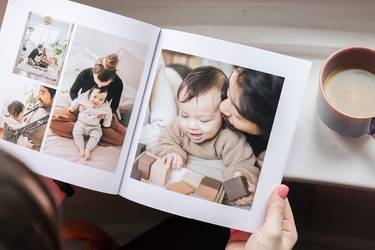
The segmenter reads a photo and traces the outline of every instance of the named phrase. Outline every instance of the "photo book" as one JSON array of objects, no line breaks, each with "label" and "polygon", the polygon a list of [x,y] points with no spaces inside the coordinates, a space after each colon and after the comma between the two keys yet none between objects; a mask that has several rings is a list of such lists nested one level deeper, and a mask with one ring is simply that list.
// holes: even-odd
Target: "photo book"
[{"label": "photo book", "polygon": [[121,196],[132,201],[170,213],[227,227],[251,232],[262,226],[269,196],[275,187],[280,184],[294,134],[311,66],[311,62],[264,50],[198,35],[162,28],[123,16],[64,0],[13,0],[8,3],[1,29],[2,65],[0,69],[0,146],[27,164],[38,174],[93,190]]}]

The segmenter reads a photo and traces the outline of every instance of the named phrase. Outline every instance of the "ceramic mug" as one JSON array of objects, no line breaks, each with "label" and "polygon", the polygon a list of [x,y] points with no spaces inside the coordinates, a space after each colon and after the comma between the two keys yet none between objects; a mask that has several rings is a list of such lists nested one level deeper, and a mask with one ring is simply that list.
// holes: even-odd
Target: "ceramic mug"
[{"label": "ceramic mug", "polygon": [[322,121],[331,129],[345,136],[356,137],[375,133],[375,112],[374,114],[363,117],[354,116],[337,109],[327,96],[325,88],[325,82],[330,74],[341,68],[358,68],[363,69],[372,73],[375,73],[375,50],[362,47],[351,47],[338,50],[329,57],[324,64],[320,72],[320,86],[317,101],[318,112]]}]

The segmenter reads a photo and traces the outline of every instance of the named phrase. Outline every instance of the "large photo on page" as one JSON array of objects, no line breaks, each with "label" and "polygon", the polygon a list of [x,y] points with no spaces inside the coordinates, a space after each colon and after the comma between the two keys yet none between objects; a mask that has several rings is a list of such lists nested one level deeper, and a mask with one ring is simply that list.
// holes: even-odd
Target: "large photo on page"
[{"label": "large photo on page", "polygon": [[250,210],[252,204],[274,119],[284,80],[282,77],[201,57],[163,49],[159,65],[160,65],[152,91],[148,116],[141,132],[139,151],[133,167],[131,177],[159,188],[163,188],[184,195],[239,208]]},{"label": "large photo on page", "polygon": [[147,46],[136,42],[77,25],[69,54],[67,58],[65,70],[59,85],[59,91],[55,99],[55,104],[50,125],[47,131],[43,153],[84,165],[108,171],[115,171],[124,142],[138,87],[141,78],[147,52]]},{"label": "large photo on page", "polygon": [[268,198],[274,188],[280,184],[297,122],[298,114],[310,68],[310,63],[299,59],[259,49],[192,34],[169,30],[162,30],[152,69],[138,121],[138,129],[135,133],[120,194],[132,200],[158,209],[190,218],[245,231],[255,231],[263,222]]}]

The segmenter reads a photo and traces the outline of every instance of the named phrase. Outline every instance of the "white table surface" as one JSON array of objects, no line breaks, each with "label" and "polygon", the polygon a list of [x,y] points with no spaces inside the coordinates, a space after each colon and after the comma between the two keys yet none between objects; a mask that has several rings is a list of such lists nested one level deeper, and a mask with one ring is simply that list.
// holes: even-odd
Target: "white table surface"
[{"label": "white table surface", "polygon": [[339,135],[331,130],[321,121],[316,109],[316,97],[318,92],[319,70],[324,61],[317,59],[310,59],[313,63],[312,69],[308,85],[305,94],[305,98],[297,126],[296,132],[290,152],[285,173],[285,177],[303,181],[324,182],[328,183],[370,188],[375,188],[375,140],[370,136],[365,136],[358,138],[350,138]]}]

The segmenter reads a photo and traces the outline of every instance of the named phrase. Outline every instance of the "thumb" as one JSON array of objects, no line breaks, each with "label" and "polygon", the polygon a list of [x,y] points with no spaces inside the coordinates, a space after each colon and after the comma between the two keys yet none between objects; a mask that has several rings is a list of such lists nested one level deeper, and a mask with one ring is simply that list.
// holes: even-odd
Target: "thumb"
[{"label": "thumb", "polygon": [[276,230],[281,230],[284,217],[284,210],[286,206],[286,202],[285,198],[289,190],[289,188],[285,185],[281,185],[276,188],[275,189],[271,195],[268,205],[266,217],[265,221],[265,225],[271,229]]}]

